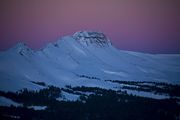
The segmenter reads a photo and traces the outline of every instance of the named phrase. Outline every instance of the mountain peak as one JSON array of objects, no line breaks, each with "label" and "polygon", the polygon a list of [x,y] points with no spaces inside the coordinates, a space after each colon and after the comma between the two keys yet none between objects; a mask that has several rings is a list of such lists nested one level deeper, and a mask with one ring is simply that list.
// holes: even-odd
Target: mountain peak
[{"label": "mountain peak", "polygon": [[90,31],[78,31],[80,32],[76,32],[73,36],[73,38],[79,42],[80,43],[86,46],[94,45],[99,47],[103,47],[111,45],[111,44],[110,40],[106,37],[106,35],[100,32]]},{"label": "mountain peak", "polygon": [[17,43],[12,49],[14,51],[15,51],[20,54],[20,55],[25,56],[29,55],[33,53],[33,50],[26,45],[28,44],[21,42]]}]

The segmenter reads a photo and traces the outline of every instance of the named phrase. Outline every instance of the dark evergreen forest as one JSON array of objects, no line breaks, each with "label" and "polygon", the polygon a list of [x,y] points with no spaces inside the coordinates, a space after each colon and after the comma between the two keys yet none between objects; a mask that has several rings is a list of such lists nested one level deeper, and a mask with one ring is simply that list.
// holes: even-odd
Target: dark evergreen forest
[{"label": "dark evergreen forest", "polygon": [[[76,87],[66,86],[66,88],[60,88],[52,86],[48,86],[47,88],[42,89],[38,91],[31,91],[24,89],[15,93],[11,92],[5,92],[1,91],[0,95],[10,99],[18,103],[23,103],[23,106],[16,107],[14,106],[6,107],[0,106],[0,119],[3,120],[17,119],[24,120],[180,120],[180,109],[179,100],[176,98],[172,98],[160,100],[149,98],[141,97],[133,95],[130,95],[123,91],[118,91],[110,90],[94,87],[86,87],[82,86],[80,87]],[[62,96],[62,91],[65,91],[69,93],[76,94],[80,95],[79,100],[75,101],[60,101],[56,99]],[[28,106],[47,106],[46,110],[35,110],[32,108],[28,108]],[[179,86],[174,86],[173,89],[166,89],[170,91],[173,90],[177,91],[179,88]],[[93,94],[88,95],[82,94],[84,92],[92,92]],[[117,82],[116,80],[111,82]],[[11,117],[13,116],[19,116],[17,117]],[[46,85],[41,83],[39,84]],[[130,84],[134,84],[133,82]],[[178,92],[175,94],[179,94]]]}]

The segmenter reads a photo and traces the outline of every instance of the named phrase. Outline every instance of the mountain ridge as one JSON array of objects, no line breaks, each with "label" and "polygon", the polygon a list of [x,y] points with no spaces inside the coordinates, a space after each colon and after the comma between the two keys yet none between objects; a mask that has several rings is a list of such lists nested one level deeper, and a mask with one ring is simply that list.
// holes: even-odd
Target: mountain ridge
[{"label": "mountain ridge", "polygon": [[[57,47],[60,46],[57,44],[61,44],[60,41],[63,40],[64,37],[70,37],[74,39],[80,43],[81,42],[78,40],[78,36],[90,38],[92,37],[88,37],[89,35],[87,34],[97,35],[97,37],[99,36],[104,37],[106,42],[108,43],[105,43],[111,46],[112,45],[114,47],[112,43],[104,33],[95,31],[89,31],[85,30],[87,31],[83,30],[85,31],[79,31],[74,33],[73,35],[61,37],[56,40],[57,41],[47,43],[46,45],[41,48],[40,48],[37,50],[35,50],[30,47],[24,42],[19,42],[15,44],[15,45],[8,49],[1,51],[0,52],[1,53],[8,51],[11,49],[22,49],[23,47],[27,49],[29,49],[35,52],[39,51],[46,48],[49,44],[52,44]],[[137,55],[137,53],[141,54],[142,53],[142,54],[157,55],[172,56],[178,56],[179,58],[180,54],[174,53],[155,53],[141,52],[136,51],[124,50],[120,50],[122,51],[132,53],[136,53]],[[83,40],[87,41],[86,40],[88,41],[88,39],[83,39]],[[81,44],[85,44],[83,43],[81,43]],[[96,38],[95,36],[94,38]]]}]

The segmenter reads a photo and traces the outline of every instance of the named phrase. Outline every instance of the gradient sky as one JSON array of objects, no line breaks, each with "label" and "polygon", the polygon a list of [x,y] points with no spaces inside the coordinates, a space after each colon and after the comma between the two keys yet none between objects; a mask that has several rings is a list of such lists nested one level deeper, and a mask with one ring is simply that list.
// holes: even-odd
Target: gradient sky
[{"label": "gradient sky", "polygon": [[35,49],[42,47],[49,42],[54,41],[59,37],[66,35],[70,35],[77,31],[82,30],[92,30],[104,32],[111,40],[114,45],[115,46],[121,49],[134,51],[138,51],[154,53],[180,53],[180,0],[0,0],[0,50],[4,50],[14,45],[18,42],[25,42],[31,47]]}]

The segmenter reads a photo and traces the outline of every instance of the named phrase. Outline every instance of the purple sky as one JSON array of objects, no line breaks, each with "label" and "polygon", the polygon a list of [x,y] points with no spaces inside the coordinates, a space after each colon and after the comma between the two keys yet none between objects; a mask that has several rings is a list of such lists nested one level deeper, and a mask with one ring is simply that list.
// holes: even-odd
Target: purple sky
[{"label": "purple sky", "polygon": [[92,30],[104,32],[111,40],[113,44],[117,47],[121,49],[127,50],[148,52],[155,53],[180,53],[180,0],[0,0],[0,50],[3,50],[13,46],[19,41],[23,41],[28,44],[31,48],[37,49],[43,46],[49,42],[54,41],[59,37],[66,35],[70,35],[77,31],[82,30]]}]

